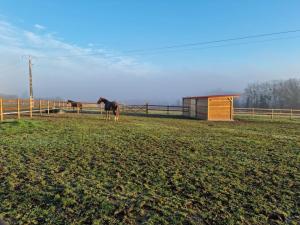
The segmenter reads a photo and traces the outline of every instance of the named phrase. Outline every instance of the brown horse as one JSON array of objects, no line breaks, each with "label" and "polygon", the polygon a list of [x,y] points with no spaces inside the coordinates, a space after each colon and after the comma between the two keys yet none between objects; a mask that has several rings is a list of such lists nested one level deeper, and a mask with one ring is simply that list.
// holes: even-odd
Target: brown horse
[{"label": "brown horse", "polygon": [[73,109],[74,112],[76,107],[78,109],[79,108],[82,112],[82,103],[73,101],[72,100],[68,100],[67,103],[70,104],[71,104],[71,106]]},{"label": "brown horse", "polygon": [[119,119],[119,115],[120,109],[118,108],[120,108],[118,103],[114,101],[111,102],[104,98],[100,97],[98,101],[97,100],[97,104],[101,104],[103,102],[105,106],[104,108],[106,112],[106,120],[110,119],[110,111],[112,110],[115,117],[114,116],[115,121],[118,121]]}]

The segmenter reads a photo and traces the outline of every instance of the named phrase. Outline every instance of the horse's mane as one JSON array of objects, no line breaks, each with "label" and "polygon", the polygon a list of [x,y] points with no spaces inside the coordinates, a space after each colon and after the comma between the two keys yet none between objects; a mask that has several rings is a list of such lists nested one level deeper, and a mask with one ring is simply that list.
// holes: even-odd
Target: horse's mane
[{"label": "horse's mane", "polygon": [[102,97],[101,96],[97,102],[99,105],[99,102],[104,102],[105,103],[106,102],[110,102],[108,100]]}]

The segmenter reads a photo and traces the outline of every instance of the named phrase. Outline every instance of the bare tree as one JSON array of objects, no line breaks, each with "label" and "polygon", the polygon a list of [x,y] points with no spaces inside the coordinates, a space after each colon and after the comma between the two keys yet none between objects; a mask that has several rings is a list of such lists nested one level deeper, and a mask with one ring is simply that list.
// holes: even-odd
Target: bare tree
[{"label": "bare tree", "polygon": [[300,79],[289,79],[287,80],[271,81],[260,83],[254,83],[247,86],[241,99],[245,107],[250,107],[273,108],[300,108]]}]

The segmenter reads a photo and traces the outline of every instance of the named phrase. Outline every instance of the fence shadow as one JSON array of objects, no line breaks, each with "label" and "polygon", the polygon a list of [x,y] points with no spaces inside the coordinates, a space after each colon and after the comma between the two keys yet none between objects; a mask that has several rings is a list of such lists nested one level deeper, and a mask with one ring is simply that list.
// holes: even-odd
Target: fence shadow
[{"label": "fence shadow", "polygon": [[19,125],[21,123],[16,119],[9,119],[11,120],[2,121],[0,124],[7,124],[15,126]]},{"label": "fence shadow", "polygon": [[121,113],[121,115],[132,116],[140,117],[157,118],[164,118],[181,119],[190,119],[194,120],[194,118],[186,117],[182,115],[170,115],[158,114],[154,114],[148,113],[150,114],[140,113],[136,113],[125,112]]},{"label": "fence shadow", "polygon": [[[144,113],[128,112],[121,112],[120,116],[124,115],[129,116],[143,117],[154,118],[164,118],[181,119],[188,119],[195,120],[195,118],[186,117],[182,115],[176,115],[168,114],[170,115],[164,114],[155,114],[147,113],[149,114]],[[91,111],[82,109],[84,110],[80,111],[80,114],[97,115],[105,115],[105,112],[101,113],[97,111]],[[67,114],[78,114],[78,112],[76,111],[69,110],[65,110],[63,111]],[[111,115],[112,117],[112,114]]]}]

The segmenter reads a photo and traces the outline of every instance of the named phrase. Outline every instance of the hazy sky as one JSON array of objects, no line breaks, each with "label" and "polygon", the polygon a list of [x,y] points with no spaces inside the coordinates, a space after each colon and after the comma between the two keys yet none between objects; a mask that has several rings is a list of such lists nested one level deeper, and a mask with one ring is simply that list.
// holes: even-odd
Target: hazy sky
[{"label": "hazy sky", "polygon": [[[184,96],[224,92],[241,92],[249,82],[289,78],[300,78],[300,31],[276,36],[181,48],[158,50],[148,50],[155,48],[191,43],[218,40],[258,34],[300,29],[300,1],[283,0],[205,1],[160,0],[96,1],[60,1],[56,0],[42,1],[38,0],[34,1],[0,0],[0,93],[17,94],[21,96],[28,93],[28,74],[27,55],[33,55],[34,96],[39,97],[53,97],[58,96],[69,99],[79,99],[93,102],[100,96],[123,101],[158,101],[173,102]],[[130,50],[147,50],[138,52]]]}]

